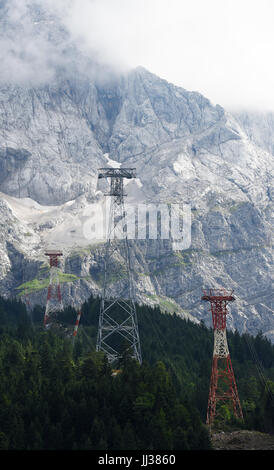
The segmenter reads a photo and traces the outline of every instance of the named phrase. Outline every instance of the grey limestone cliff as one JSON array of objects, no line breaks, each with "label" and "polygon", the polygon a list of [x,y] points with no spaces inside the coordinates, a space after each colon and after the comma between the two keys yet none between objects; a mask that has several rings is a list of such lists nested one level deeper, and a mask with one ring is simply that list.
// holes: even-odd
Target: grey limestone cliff
[{"label": "grey limestone cliff", "polygon": [[64,251],[62,287],[65,303],[78,303],[88,297],[90,293],[101,294],[104,245],[87,239],[83,233],[86,211],[92,203],[103,201],[104,188],[98,187],[97,168],[113,165],[136,168],[136,182],[127,186],[129,197],[144,203],[187,204],[191,207],[191,244],[186,250],[174,251],[170,240],[147,240],[131,241],[137,301],[153,304],[158,303],[164,311],[177,312],[196,321],[204,320],[209,326],[211,321],[209,313],[201,302],[202,288],[218,286],[234,289],[237,300],[232,306],[228,321],[229,327],[255,334],[261,329],[269,338],[274,339],[274,321],[272,289],[273,277],[272,233],[273,229],[273,136],[242,116],[233,116],[220,106],[214,106],[202,95],[173,85],[140,67],[124,74],[99,73],[97,65],[91,63],[81,73],[67,72],[64,66],[48,84],[32,85],[9,83],[0,85],[0,189],[1,193],[0,274],[0,294],[10,296],[28,292],[33,302],[45,302],[47,276],[44,250],[48,245],[62,246]]}]

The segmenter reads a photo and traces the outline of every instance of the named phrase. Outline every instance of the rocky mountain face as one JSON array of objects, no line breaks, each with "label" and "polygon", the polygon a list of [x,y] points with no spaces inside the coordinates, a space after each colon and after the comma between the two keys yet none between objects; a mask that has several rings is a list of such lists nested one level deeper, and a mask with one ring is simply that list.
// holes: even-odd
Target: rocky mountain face
[{"label": "rocky mountain face", "polygon": [[251,141],[256,145],[264,149],[273,155],[274,155],[274,112],[255,112],[250,111],[248,112],[242,112],[234,113],[234,118],[235,116]]},{"label": "rocky mountain face", "polygon": [[146,203],[184,204],[191,208],[191,245],[186,249],[174,251],[170,240],[130,240],[137,301],[160,305],[164,312],[177,312],[195,321],[203,320],[211,326],[210,314],[201,301],[202,288],[221,287],[233,289],[237,300],[231,306],[228,327],[255,334],[260,330],[274,341],[274,317],[271,291],[273,276],[272,228],[273,224],[273,172],[272,137],[266,138],[260,121],[247,124],[248,117],[232,116],[219,105],[214,106],[202,95],[175,86],[139,67],[124,74],[65,74],[63,69],[48,84],[33,86],[6,84],[0,86],[0,207],[1,217],[0,248],[0,295],[11,296],[28,294],[32,304],[45,302],[49,266],[43,252],[48,246],[62,248],[64,253],[61,278],[64,303],[77,305],[92,293],[100,294],[102,286],[102,270],[105,245],[86,236],[84,226],[91,204],[104,201],[104,187],[98,185],[98,167],[136,167],[137,179],[127,185],[128,200]]}]

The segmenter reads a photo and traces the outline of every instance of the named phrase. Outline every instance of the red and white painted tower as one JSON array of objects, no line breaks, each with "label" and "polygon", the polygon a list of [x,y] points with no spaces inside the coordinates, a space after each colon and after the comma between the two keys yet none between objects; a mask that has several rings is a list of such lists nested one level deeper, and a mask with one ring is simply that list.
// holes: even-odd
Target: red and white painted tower
[{"label": "red and white painted tower", "polygon": [[48,289],[46,308],[44,318],[44,327],[48,329],[56,319],[55,314],[63,309],[62,297],[61,292],[59,276],[58,258],[63,254],[61,251],[49,250],[44,254],[49,257],[50,267],[50,279]]},{"label": "red and white painted tower", "polygon": [[214,334],[214,345],[210,386],[207,413],[207,424],[212,425],[215,417],[218,413],[219,409],[219,402],[227,401],[231,403],[234,415],[238,418],[243,419],[242,409],[239,398],[235,379],[230,356],[228,346],[226,334],[226,324],[227,306],[228,302],[234,301],[233,291],[227,291],[224,289],[209,289],[208,291],[204,291],[204,295],[202,296],[202,300],[209,301],[212,315]]},{"label": "red and white painted tower", "polygon": [[81,317],[81,311],[79,308],[77,315],[76,322],[74,328],[73,334],[73,338],[74,340],[77,334],[80,321]]}]

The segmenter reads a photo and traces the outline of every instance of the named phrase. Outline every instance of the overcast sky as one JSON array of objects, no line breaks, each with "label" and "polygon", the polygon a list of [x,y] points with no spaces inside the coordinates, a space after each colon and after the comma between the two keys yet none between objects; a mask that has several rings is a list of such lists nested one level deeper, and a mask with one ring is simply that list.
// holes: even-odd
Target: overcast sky
[{"label": "overcast sky", "polygon": [[[22,23],[26,22],[27,26],[24,31],[24,37],[12,34],[9,41],[17,41],[17,45],[1,44],[1,63],[5,62],[4,56],[8,48],[13,51],[12,61],[7,61],[6,73],[10,76],[8,67],[17,67],[19,59],[22,66],[22,54],[15,55],[17,61],[14,66],[14,50],[24,47],[24,52],[30,47],[31,67],[29,62],[25,74],[36,73],[44,68],[43,75],[47,76],[48,55],[59,55],[43,42],[43,37],[34,47],[29,22],[24,12],[23,5],[30,2],[39,3],[58,13],[74,38],[80,39],[87,54],[96,54],[102,61],[122,70],[140,65],[163,78],[188,90],[198,91],[211,100],[213,104],[217,103],[229,110],[237,109],[274,110],[274,0],[8,0],[9,5],[15,4],[16,8],[10,8],[10,12]],[[24,76],[23,71],[12,75]],[[19,9],[24,13],[20,16]]]},{"label": "overcast sky", "polygon": [[124,66],[133,66],[141,65],[163,78],[187,89],[201,92],[214,103],[218,103],[229,109],[236,108],[274,109],[274,0],[76,0],[71,2],[71,8],[67,22],[74,33],[84,36],[90,46],[98,49],[105,60]]}]

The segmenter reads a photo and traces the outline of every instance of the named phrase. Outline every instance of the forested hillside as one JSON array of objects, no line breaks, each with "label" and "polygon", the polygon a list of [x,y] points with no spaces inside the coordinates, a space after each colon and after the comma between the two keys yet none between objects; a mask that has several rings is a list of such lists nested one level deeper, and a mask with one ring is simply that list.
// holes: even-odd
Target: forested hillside
[{"label": "forested hillside", "polygon": [[[82,307],[81,324],[74,344],[70,336],[77,314],[72,308],[68,308],[58,316],[65,326],[65,335],[51,331],[44,332],[42,327],[43,309],[36,306],[29,317],[22,302],[0,299],[0,449],[82,449],[123,450],[146,449],[157,450],[210,449],[210,437],[204,424],[206,412],[213,342],[213,332],[202,325],[198,326],[175,315],[162,314],[157,308],[137,307],[143,358],[142,367],[125,355],[119,366],[121,372],[114,376],[104,356],[95,352],[98,315],[98,299],[91,298]],[[228,340],[235,374],[244,415],[244,423],[235,421],[227,405],[223,406],[223,415],[215,424],[223,429],[253,429],[274,434],[274,346],[260,334],[255,338],[228,332]]]}]

